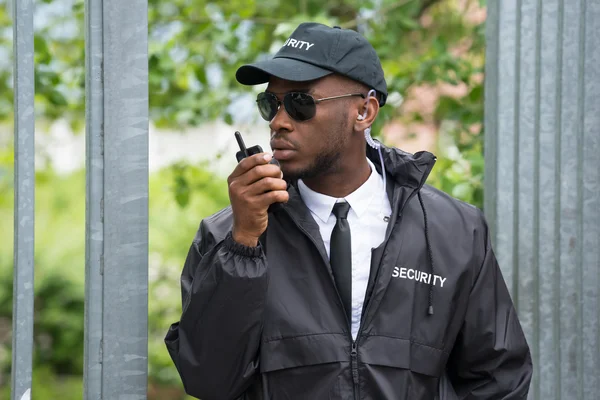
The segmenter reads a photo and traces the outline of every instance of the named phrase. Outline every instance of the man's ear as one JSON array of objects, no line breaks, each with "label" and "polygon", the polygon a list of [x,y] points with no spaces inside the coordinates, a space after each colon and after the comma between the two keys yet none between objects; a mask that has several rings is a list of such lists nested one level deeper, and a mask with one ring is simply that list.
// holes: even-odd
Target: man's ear
[{"label": "man's ear", "polygon": [[354,128],[357,131],[363,131],[372,125],[379,112],[379,102],[375,96],[370,96],[365,99],[362,107],[359,109]]}]

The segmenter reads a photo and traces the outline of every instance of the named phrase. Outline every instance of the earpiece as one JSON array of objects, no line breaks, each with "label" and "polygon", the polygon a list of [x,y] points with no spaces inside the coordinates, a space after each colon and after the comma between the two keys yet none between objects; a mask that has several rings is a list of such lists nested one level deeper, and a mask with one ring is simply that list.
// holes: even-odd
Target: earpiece
[{"label": "earpiece", "polygon": [[375,90],[371,89],[368,93],[365,102],[365,106],[364,104],[365,109],[364,113],[362,115],[358,115],[357,119],[362,121],[363,120],[366,118],[368,111],[367,105],[368,103],[368,98],[375,95],[376,94]]},{"label": "earpiece", "polygon": [[[371,136],[371,127],[369,126],[364,130],[364,134],[367,144],[378,152],[381,164],[381,172],[383,179],[383,192],[387,194],[387,188],[386,190],[387,181],[386,177],[384,161],[380,142],[375,142]],[[375,89],[371,89],[368,93],[365,102],[365,110],[363,114],[357,117],[358,120],[363,120],[366,118],[368,109],[367,105],[369,97],[377,95]]]},{"label": "earpiece", "polygon": [[[373,141],[372,137],[371,136],[371,127],[367,127],[364,132],[365,138],[368,144],[372,147],[376,149],[379,149],[379,144]],[[368,108],[367,109],[368,98],[375,95],[376,94],[375,90],[371,89],[368,93],[367,95],[367,99],[365,101],[365,110],[363,114],[358,116],[359,121],[360,120],[364,120],[365,119],[367,114]]]}]

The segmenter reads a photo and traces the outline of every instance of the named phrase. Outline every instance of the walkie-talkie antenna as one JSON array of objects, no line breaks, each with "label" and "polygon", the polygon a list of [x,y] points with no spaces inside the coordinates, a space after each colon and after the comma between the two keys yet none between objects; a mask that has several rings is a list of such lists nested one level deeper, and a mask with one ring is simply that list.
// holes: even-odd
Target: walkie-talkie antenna
[{"label": "walkie-talkie antenna", "polygon": [[235,131],[234,135],[239,146],[240,150],[244,155],[246,157],[250,156],[246,147],[240,132],[239,131]]}]

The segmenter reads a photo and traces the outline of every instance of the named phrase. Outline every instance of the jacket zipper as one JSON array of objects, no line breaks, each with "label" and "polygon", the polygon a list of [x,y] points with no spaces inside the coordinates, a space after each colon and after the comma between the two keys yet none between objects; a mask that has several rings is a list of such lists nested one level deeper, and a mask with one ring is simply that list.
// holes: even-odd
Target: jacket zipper
[{"label": "jacket zipper", "polygon": [[[360,398],[359,391],[359,387],[358,364],[358,360],[357,345],[355,341],[352,341],[351,354],[351,360],[352,376],[353,386],[354,400],[358,400]],[[358,340],[358,334],[357,337]]]},{"label": "jacket zipper", "polygon": [[[349,336],[351,343],[351,367],[352,371],[353,393],[354,400],[358,400],[360,396],[359,395],[359,386],[358,365],[358,361],[357,342],[360,335],[360,327],[357,336],[357,340],[355,341],[352,336],[351,325],[351,320],[348,319],[344,310],[342,310],[349,329]],[[299,224],[297,222],[289,212],[287,213],[295,223],[298,228],[307,236],[316,247],[319,247],[315,241],[309,233]],[[339,305],[343,304],[341,297],[333,281],[334,285],[333,285],[339,300]],[[328,259],[323,261],[328,262]],[[362,326],[362,320],[361,323]]]}]

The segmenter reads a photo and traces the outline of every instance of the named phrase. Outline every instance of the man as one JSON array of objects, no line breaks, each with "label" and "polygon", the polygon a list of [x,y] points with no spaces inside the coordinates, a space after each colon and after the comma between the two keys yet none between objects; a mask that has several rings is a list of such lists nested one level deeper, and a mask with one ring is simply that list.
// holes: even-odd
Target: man
[{"label": "man", "polygon": [[[235,77],[246,86],[269,82],[266,91],[257,97],[258,110],[270,125],[272,154],[260,153],[243,159],[228,178],[231,206],[203,220],[189,252],[182,274],[183,315],[168,333],[165,341],[188,394],[203,399],[413,399],[526,399],[533,369],[528,347],[494,255],[482,212],[424,184],[436,158],[426,151],[413,155],[375,143],[367,134],[388,94],[380,62],[372,46],[358,33],[313,23],[300,24],[273,59],[240,67]],[[282,167],[269,163],[273,156]]]}]

